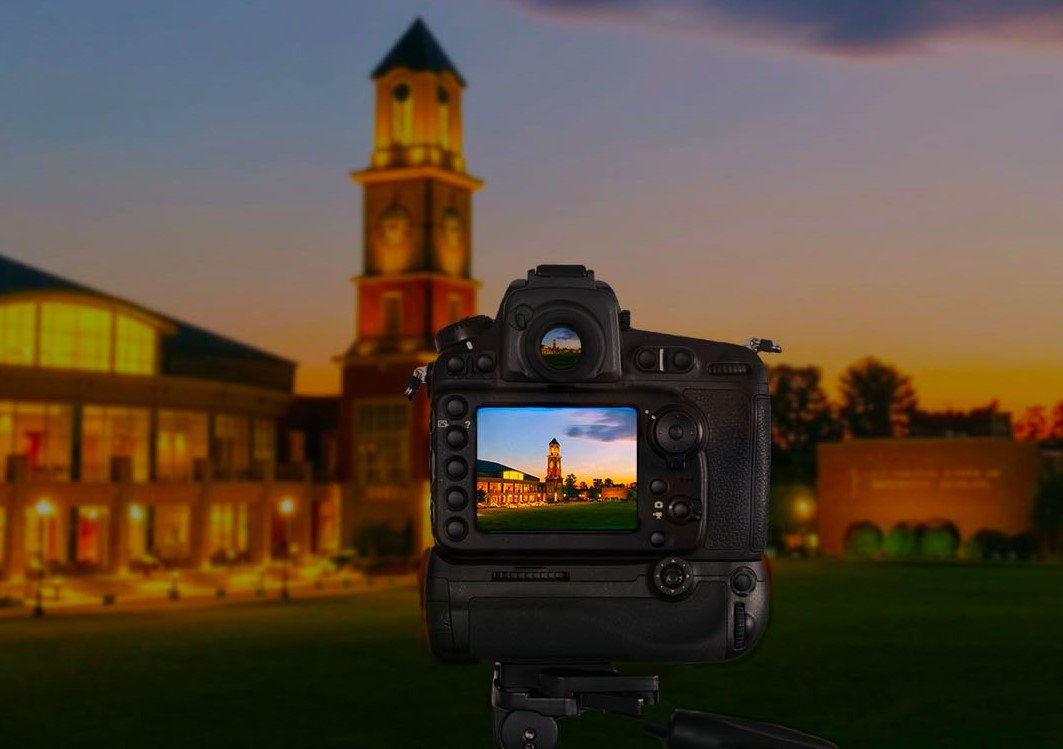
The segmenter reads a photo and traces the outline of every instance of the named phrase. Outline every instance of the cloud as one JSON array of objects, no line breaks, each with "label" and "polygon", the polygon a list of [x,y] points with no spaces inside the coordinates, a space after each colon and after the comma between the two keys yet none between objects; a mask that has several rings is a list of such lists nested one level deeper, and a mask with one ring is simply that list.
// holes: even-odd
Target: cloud
[{"label": "cloud", "polygon": [[735,32],[768,38],[792,46],[834,54],[895,54],[921,49],[934,40],[954,38],[970,38],[1063,43],[1063,0],[521,0],[524,4],[540,10],[584,18],[612,17],[707,33]]},{"label": "cloud", "polygon": [[636,418],[634,412],[628,409],[611,409],[591,415],[585,423],[578,423],[570,424],[564,431],[564,436],[602,442],[610,442],[636,439]]}]

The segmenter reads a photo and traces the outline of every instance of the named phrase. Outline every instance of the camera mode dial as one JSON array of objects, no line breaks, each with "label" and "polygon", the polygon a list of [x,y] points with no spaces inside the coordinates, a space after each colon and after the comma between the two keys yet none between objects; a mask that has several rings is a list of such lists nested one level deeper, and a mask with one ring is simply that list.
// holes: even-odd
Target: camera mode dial
[{"label": "camera mode dial", "polygon": [[441,329],[435,334],[435,345],[438,352],[445,349],[472,339],[489,329],[493,323],[492,319],[484,314],[464,318]]}]

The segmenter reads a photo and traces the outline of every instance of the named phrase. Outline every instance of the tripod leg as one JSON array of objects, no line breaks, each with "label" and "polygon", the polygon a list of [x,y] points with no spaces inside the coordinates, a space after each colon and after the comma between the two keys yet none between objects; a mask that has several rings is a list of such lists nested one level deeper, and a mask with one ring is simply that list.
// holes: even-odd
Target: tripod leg
[{"label": "tripod leg", "polygon": [[555,749],[558,738],[558,727],[555,719],[530,711],[510,711],[494,708],[494,729],[496,742],[499,749]]}]

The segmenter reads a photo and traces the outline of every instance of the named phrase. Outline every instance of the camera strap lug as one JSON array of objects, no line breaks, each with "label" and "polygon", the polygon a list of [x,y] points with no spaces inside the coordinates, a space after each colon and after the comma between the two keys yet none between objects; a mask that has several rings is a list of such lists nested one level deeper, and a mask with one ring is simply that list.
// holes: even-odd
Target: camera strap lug
[{"label": "camera strap lug", "polygon": [[746,346],[752,350],[759,353],[782,353],[783,350],[781,346],[770,339],[764,338],[752,337],[746,342]]},{"label": "camera strap lug", "polygon": [[430,365],[416,367],[408,381],[405,391],[405,397],[409,400],[413,400],[421,386],[425,383],[429,373],[429,369]]}]

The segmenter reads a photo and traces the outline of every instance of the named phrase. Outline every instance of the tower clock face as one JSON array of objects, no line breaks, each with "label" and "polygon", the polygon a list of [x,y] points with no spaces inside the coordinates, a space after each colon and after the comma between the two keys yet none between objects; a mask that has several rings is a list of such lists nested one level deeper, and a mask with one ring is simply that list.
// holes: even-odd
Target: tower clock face
[{"label": "tower clock face", "polygon": [[449,208],[444,211],[440,221],[437,243],[437,259],[439,267],[446,274],[456,276],[461,274],[464,270],[466,251],[466,237],[464,224],[458,211],[453,208]]},{"label": "tower clock face", "polygon": [[396,204],[383,211],[378,218],[376,230],[377,237],[374,246],[375,261],[379,271],[385,273],[402,272],[408,268],[412,256],[413,234],[411,216],[404,208]]}]

